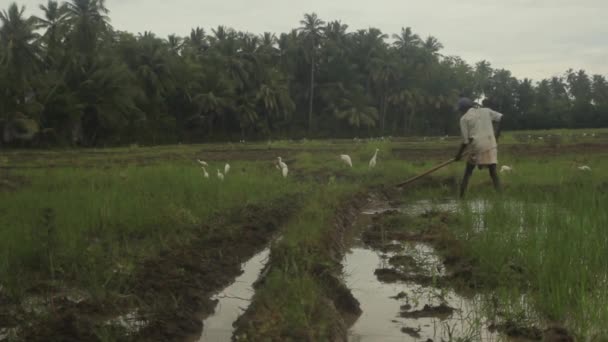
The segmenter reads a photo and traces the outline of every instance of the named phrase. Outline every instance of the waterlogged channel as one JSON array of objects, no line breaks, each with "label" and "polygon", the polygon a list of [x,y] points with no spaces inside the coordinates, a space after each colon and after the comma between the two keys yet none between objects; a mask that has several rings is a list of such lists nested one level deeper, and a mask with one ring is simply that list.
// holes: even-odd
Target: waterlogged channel
[{"label": "waterlogged channel", "polygon": [[248,307],[255,291],[253,287],[266,263],[270,253],[270,249],[266,248],[242,265],[243,273],[230,285],[213,297],[219,301],[213,314],[203,321],[203,331],[199,341],[219,342],[226,341],[231,341],[234,330],[233,324],[237,319]]},{"label": "waterlogged channel", "polygon": [[[501,341],[506,339],[488,327],[489,322],[482,313],[481,298],[473,295],[465,297],[448,288],[435,286],[432,281],[424,283],[413,281],[382,281],[381,271],[391,270],[391,267],[398,267],[400,272],[411,275],[413,280],[417,277],[427,279],[438,279],[445,276],[446,272],[442,260],[431,246],[422,242],[410,241],[405,242],[395,241],[389,243],[397,248],[382,252],[366,246],[358,240],[354,246],[345,256],[344,261],[345,281],[355,297],[359,300],[363,313],[351,328],[349,334],[349,342],[376,341]],[[432,209],[442,211],[455,212],[459,207],[457,202],[451,200],[436,205],[425,200],[407,206],[398,208],[377,205],[364,211],[362,215],[371,215],[394,210],[412,215],[420,215]],[[469,203],[472,212],[481,213],[484,209],[484,202]],[[405,261],[402,266],[396,266],[401,261]]]},{"label": "waterlogged channel", "polygon": [[[385,254],[362,247],[355,247],[345,256],[346,283],[360,303],[363,313],[350,331],[349,340],[354,342],[373,341],[433,341],[448,341],[458,337],[474,340],[497,341],[498,336],[488,330],[484,323],[484,319],[478,313],[480,308],[476,298],[465,298],[453,292],[406,282],[386,283],[379,281],[374,271],[387,267],[389,257],[395,255],[391,253]],[[414,246],[411,251],[425,250],[430,259],[436,257],[429,246],[422,247]],[[427,265],[433,265],[432,261]]]}]

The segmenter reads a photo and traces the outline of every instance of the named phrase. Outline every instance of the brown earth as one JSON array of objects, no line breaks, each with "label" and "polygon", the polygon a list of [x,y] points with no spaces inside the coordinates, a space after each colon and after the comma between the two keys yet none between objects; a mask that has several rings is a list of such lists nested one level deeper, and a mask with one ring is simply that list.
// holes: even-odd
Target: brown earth
[{"label": "brown earth", "polygon": [[[309,322],[314,330],[315,323],[332,326],[330,336],[324,336],[322,340],[337,341],[347,341],[348,327],[354,323],[361,313],[359,303],[344,283],[341,276],[342,272],[341,260],[348,247],[346,242],[352,231],[354,222],[368,198],[363,194],[359,195],[351,197],[352,199],[342,204],[335,212],[331,229],[327,229],[327,235],[323,240],[322,253],[327,253],[326,263],[313,265],[310,269],[311,274],[321,286],[323,290],[322,299],[328,308],[332,311],[331,322]],[[260,326],[264,325],[266,319],[271,319],[272,314],[268,312],[256,293],[252,303],[244,314],[235,323],[236,328],[235,335],[237,341],[283,341],[287,340],[296,341],[313,341],[316,339],[308,335],[298,335],[293,332],[261,332]],[[271,252],[269,267],[281,267],[281,258]],[[263,280],[259,283],[263,286]]]},{"label": "brown earth", "polygon": [[112,340],[125,341],[166,341],[183,340],[202,331],[202,320],[213,312],[216,302],[210,300],[212,295],[227,285],[241,273],[241,264],[267,245],[273,235],[277,233],[281,225],[297,207],[296,199],[282,199],[264,207],[248,206],[217,218],[212,226],[199,227],[198,237],[183,245],[169,248],[157,256],[140,262],[129,285],[129,295],[120,300],[97,303],[85,301],[78,303],[56,303],[53,315],[34,322],[22,332],[21,339],[27,341],[97,341],[102,339],[98,333],[108,318],[135,311],[135,319],[145,323],[143,328],[134,334],[118,326],[104,327],[112,332]]}]

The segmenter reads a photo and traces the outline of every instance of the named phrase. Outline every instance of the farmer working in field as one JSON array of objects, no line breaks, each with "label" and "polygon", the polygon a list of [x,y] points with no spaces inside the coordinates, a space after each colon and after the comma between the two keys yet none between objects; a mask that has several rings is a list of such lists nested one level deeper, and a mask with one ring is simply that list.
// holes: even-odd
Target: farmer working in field
[{"label": "farmer working in field", "polygon": [[462,159],[463,153],[468,145],[470,153],[467,160],[465,171],[460,190],[460,198],[464,197],[469,181],[475,167],[479,167],[479,169],[488,168],[496,191],[500,191],[500,183],[497,171],[497,138],[500,134],[499,123],[503,115],[488,108],[480,107],[468,98],[463,97],[459,100],[457,105],[459,112],[463,114],[460,120],[460,126],[463,139],[463,142],[455,158],[458,161]]}]

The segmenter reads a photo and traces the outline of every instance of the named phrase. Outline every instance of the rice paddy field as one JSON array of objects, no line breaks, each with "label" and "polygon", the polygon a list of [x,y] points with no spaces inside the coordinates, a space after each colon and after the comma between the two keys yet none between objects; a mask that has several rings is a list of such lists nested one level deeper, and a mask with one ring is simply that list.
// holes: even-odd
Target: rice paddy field
[{"label": "rice paddy field", "polygon": [[[608,341],[608,129],[517,132],[507,133],[499,143],[499,161],[513,170],[501,173],[502,193],[495,193],[486,170],[475,171],[465,200],[456,198],[464,163],[454,163],[404,188],[394,186],[453,157],[460,143],[458,137],[387,138],[325,141],[278,141],[101,149],[41,150],[0,150],[0,341],[537,341]],[[284,178],[275,162],[280,155],[290,171]],[[378,148],[377,167],[369,169],[368,162]],[[352,158],[352,169],[339,158],[346,153]],[[198,159],[208,163],[206,179]]]}]

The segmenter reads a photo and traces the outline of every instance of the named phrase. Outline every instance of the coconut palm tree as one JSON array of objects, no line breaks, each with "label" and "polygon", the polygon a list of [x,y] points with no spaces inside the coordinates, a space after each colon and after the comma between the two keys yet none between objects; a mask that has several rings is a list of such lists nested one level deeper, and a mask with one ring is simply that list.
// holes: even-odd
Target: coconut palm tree
[{"label": "coconut palm tree", "polygon": [[432,36],[428,36],[426,40],[422,43],[422,48],[432,55],[433,56],[438,56],[438,52],[442,49],[443,49],[443,45],[436,37]]},{"label": "coconut palm tree", "polygon": [[369,105],[370,100],[368,96],[365,96],[364,87],[357,85],[346,91],[347,92],[344,97],[338,101],[338,105],[334,107],[334,114],[338,119],[346,121],[350,126],[356,128],[358,130],[363,127],[375,127],[378,119],[378,110],[373,106]]},{"label": "coconut palm tree", "polygon": [[408,52],[412,49],[421,46],[422,42],[418,34],[414,34],[410,26],[402,29],[400,34],[393,34],[394,41],[393,45],[402,52]]},{"label": "coconut palm tree", "polygon": [[326,23],[319,18],[315,12],[310,14],[305,14],[304,19],[300,21],[301,26],[298,30],[303,33],[308,43],[309,47],[310,73],[309,103],[308,122],[309,134],[312,129],[312,121],[314,98],[315,76],[315,62],[316,50],[318,47],[322,38],[323,34],[322,26]]},{"label": "coconut palm tree", "polygon": [[108,16],[109,11],[105,5],[105,0],[72,0],[65,4],[65,17],[71,28],[71,33],[73,48],[80,53],[91,56],[93,55],[98,45],[101,34],[106,32],[111,28],[109,24],[110,20]]},{"label": "coconut palm tree", "polygon": [[36,17],[36,28],[46,30],[42,38],[43,42],[46,47],[46,60],[47,64],[56,63],[59,57],[60,45],[65,29],[66,4],[64,3],[60,5],[56,0],[48,0],[47,5],[40,5],[39,8],[43,11],[44,15],[43,17]]},{"label": "coconut palm tree", "polygon": [[6,73],[6,78],[9,84],[9,101],[15,104],[23,105],[26,101],[26,93],[28,92],[35,73],[38,69],[40,64],[40,49],[37,41],[39,36],[35,31],[36,19],[32,17],[27,18],[24,16],[25,6],[19,7],[16,3],[12,3],[7,10],[0,11],[0,44],[4,53],[3,54],[0,63]]},{"label": "coconut palm tree", "polygon": [[180,37],[179,37],[174,34],[170,34],[167,38],[165,42],[166,43],[169,50],[172,54],[176,56],[179,55],[184,45],[184,40]]}]

